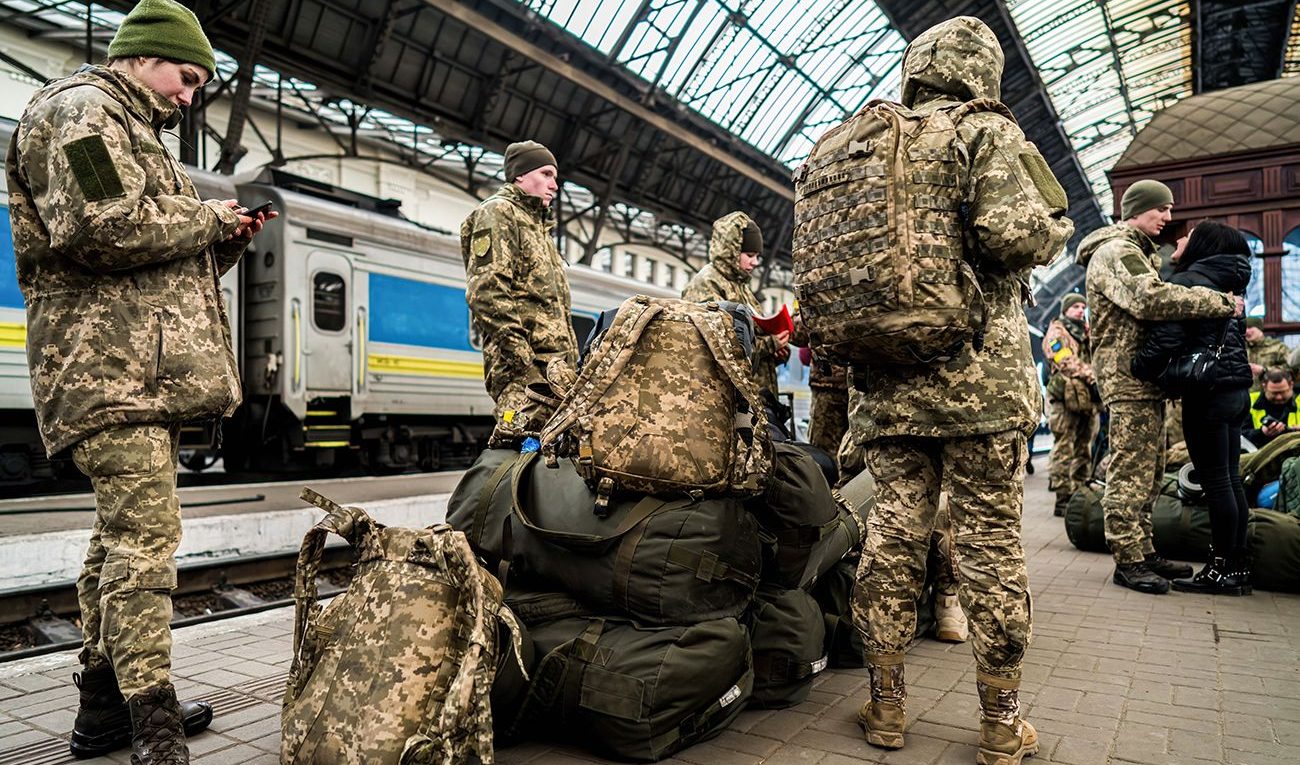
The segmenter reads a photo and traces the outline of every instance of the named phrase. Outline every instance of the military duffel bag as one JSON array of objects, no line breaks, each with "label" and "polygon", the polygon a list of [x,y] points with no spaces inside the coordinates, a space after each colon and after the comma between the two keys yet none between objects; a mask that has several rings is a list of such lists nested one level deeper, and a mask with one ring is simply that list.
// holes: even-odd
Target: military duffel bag
[{"label": "military duffel bag", "polygon": [[[865,650],[860,631],[854,622],[851,604],[860,557],[854,554],[833,566],[811,591],[823,613],[825,628],[825,650],[830,668],[856,668],[864,666]],[[934,574],[931,568],[927,573],[926,583],[917,602],[915,635],[928,635],[934,627]]]},{"label": "military duffel bag", "polygon": [[736,336],[732,315],[714,303],[700,304],[679,300],[636,296],[624,301],[611,325],[588,356],[577,380],[539,435],[548,466],[555,467],[560,457],[571,457],[604,506],[618,489],[647,494],[695,492],[707,495],[754,495],[763,489],[771,468],[771,447],[763,404],[753,378],[751,366]]},{"label": "military duffel bag", "polygon": [[505,602],[519,621],[525,625],[532,627],[567,618],[588,618],[598,616],[591,608],[580,602],[567,593],[529,590],[520,587],[517,581],[511,580],[505,590]]},{"label": "military duffel bag", "polygon": [[[761,557],[758,524],[738,500],[646,497],[613,501],[606,517],[592,513],[594,494],[568,463],[552,470],[538,464],[535,453],[515,456],[486,451],[458,486],[448,504],[448,519],[456,528],[464,528],[478,551],[492,562],[507,558],[510,578],[526,588],[566,592],[599,613],[624,616],[651,625],[681,624],[740,615],[751,601],[759,580]],[[488,467],[493,461],[512,460],[510,468]],[[475,483],[484,476],[497,478],[495,485]]]},{"label": "military duffel bag", "polygon": [[[475,757],[485,765],[493,762],[493,725],[489,698],[497,667],[499,624],[504,623],[514,646],[501,649],[517,657],[523,651],[518,623],[503,603],[500,584],[478,564],[463,535],[445,524],[421,530],[386,528],[355,507],[342,507],[306,488],[301,496],[329,513],[306,534],[298,559],[294,592],[296,604],[292,663],[281,713],[281,763],[461,764]],[[356,573],[346,591],[323,608],[318,601],[316,580],[326,539],[331,532],[348,540],[357,551]]]},{"label": "military duffel bag", "polygon": [[758,521],[764,533],[764,554],[762,580],[784,588],[809,587],[833,565],[851,551],[860,547],[865,533],[865,523],[848,501],[829,486],[816,459],[801,447],[777,442],[774,446],[774,474],[764,494],[747,502],[747,507]]},{"label": "military duffel bag", "polygon": [[825,643],[825,625],[821,608],[811,594],[802,589],[779,589],[763,587],[759,592],[744,621],[749,629],[754,671],[754,689],[749,705],[767,708],[782,708],[795,705],[807,699],[815,676],[826,668],[828,661]]},{"label": "military duffel bag", "polygon": [[1070,542],[1079,550],[1090,552],[1109,552],[1104,530],[1104,514],[1101,502],[1105,484],[1094,480],[1084,483],[1070,498],[1065,513],[1065,529]]},{"label": "military duffel bag", "polygon": [[1209,507],[1202,502],[1189,503],[1172,494],[1172,484],[1166,483],[1166,490],[1156,500],[1152,509],[1152,542],[1158,554],[1170,559],[1188,561],[1207,561],[1212,540]]},{"label": "military duffel bag", "polygon": [[1249,523],[1248,540],[1252,569],[1252,584],[1261,589],[1282,592],[1300,592],[1300,519],[1283,513],[1262,509],[1253,509]]},{"label": "military duffel bag", "polygon": [[[496,662],[496,671],[490,695],[490,703],[497,745],[513,742],[508,735],[509,723],[516,718],[526,696],[530,677],[537,659],[532,638],[526,625],[520,622],[520,651],[517,661],[513,651],[506,650],[498,651]],[[504,622],[498,632],[498,645],[508,645],[511,637]]]},{"label": "military duffel bag", "polygon": [[689,626],[647,628],[606,620],[566,619],[536,628],[533,633],[538,653],[543,655],[534,673],[527,698],[515,727],[520,732],[560,734],[580,745],[620,759],[654,762],[719,733],[744,709],[754,686],[749,641],[745,629],[733,618],[697,622]]}]

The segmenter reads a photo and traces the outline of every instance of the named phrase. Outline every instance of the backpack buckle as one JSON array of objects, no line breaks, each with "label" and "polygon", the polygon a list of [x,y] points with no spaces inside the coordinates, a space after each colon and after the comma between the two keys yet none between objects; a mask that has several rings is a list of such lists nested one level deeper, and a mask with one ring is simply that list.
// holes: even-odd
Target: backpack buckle
[{"label": "backpack buckle", "polygon": [[873,152],[872,144],[868,141],[859,139],[854,139],[849,142],[847,149],[849,155],[855,158],[870,156]]},{"label": "backpack buckle", "polygon": [[874,282],[874,270],[870,265],[866,266],[853,267],[849,269],[849,278],[851,284],[857,284],[863,282]]},{"label": "backpack buckle", "polygon": [[608,477],[603,477],[598,481],[596,492],[597,496],[594,505],[593,511],[597,517],[604,519],[608,518],[610,511],[610,499],[614,488],[614,484],[612,479]]}]

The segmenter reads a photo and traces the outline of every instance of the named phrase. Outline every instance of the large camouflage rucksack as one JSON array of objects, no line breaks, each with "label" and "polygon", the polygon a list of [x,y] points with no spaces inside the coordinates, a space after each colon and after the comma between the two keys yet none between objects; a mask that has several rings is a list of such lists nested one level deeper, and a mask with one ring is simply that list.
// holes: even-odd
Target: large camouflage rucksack
[{"label": "large camouflage rucksack", "polygon": [[823,356],[847,363],[912,365],[946,361],[967,343],[982,343],[983,295],[975,273],[965,257],[969,159],[955,127],[973,112],[994,112],[1014,122],[1014,117],[999,101],[979,99],[918,112],[896,103],[876,99],[822,137],[795,175],[796,194],[793,257],[796,296],[813,347]]},{"label": "large camouflage rucksack", "polygon": [[[484,765],[493,763],[493,731],[489,695],[494,683],[499,623],[513,636],[513,655],[522,651],[517,622],[502,604],[502,591],[496,580],[479,566],[463,534],[444,524],[421,530],[386,528],[357,507],[342,507],[306,488],[302,498],[329,512],[304,538],[296,569],[294,655],[282,710],[281,762],[287,765],[314,763],[374,763],[382,765],[460,765],[475,757]],[[347,539],[357,550],[356,573],[347,591],[323,608],[317,601],[317,576],[326,539],[331,532]]]},{"label": "large camouflage rucksack", "polygon": [[744,709],[752,691],[754,679],[747,633],[737,620],[729,618],[655,629],[607,619],[565,619],[534,628],[537,651],[543,656],[535,670],[527,698],[514,727],[514,733],[534,732],[563,737],[620,760],[658,761],[686,747],[717,735]]},{"label": "large camouflage rucksack", "polygon": [[572,457],[579,472],[597,491],[599,507],[605,507],[615,488],[649,494],[694,492],[716,495],[749,495],[762,491],[771,465],[771,449],[764,410],[748,361],[735,334],[732,315],[713,303],[702,304],[637,296],[622,303],[615,319],[585,361],[580,376],[541,433],[542,451],[553,468],[560,456]]}]

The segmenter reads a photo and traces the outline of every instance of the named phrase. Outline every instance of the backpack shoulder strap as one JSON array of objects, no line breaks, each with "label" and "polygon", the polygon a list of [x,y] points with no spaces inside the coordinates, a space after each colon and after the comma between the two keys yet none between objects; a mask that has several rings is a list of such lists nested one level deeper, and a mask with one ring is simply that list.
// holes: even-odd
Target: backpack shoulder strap
[{"label": "backpack shoulder strap", "polygon": [[960,123],[965,117],[978,112],[989,112],[999,114],[1018,126],[1018,122],[1009,108],[1004,103],[995,99],[982,98],[963,102],[949,109],[951,118],[955,124]]}]

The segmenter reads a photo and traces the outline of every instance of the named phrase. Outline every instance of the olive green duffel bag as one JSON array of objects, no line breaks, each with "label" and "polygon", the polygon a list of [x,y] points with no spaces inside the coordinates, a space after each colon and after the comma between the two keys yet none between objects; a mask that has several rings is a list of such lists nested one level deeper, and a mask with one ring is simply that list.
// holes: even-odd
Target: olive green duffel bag
[{"label": "olive green duffel bag", "polygon": [[1064,516],[1066,533],[1069,540],[1077,549],[1089,552],[1110,552],[1104,534],[1104,514],[1102,509],[1101,500],[1104,490],[1104,483],[1092,480],[1080,487],[1070,498]]},{"label": "olive green duffel bag", "polygon": [[[852,618],[851,600],[860,556],[854,554],[837,563],[818,583],[811,592],[822,610],[825,627],[825,649],[830,666],[836,668],[855,668],[864,666],[864,646],[860,633]],[[934,627],[933,587],[935,567],[928,566],[926,581],[916,606],[916,637],[930,634]]]},{"label": "olive green duffel bag", "polygon": [[505,557],[510,578],[525,588],[566,592],[601,614],[625,616],[647,625],[675,625],[741,615],[751,601],[759,580],[761,552],[757,522],[735,498],[697,499],[688,496],[614,499],[604,517],[593,512],[595,495],[567,461],[552,469],[540,464],[535,454],[515,455],[498,450],[485,452],[461,481],[448,503],[448,522],[463,530],[476,550],[496,566]]},{"label": "olive green duffel bag", "polygon": [[1300,520],[1287,514],[1263,509],[1253,509],[1249,523],[1248,541],[1252,564],[1252,584],[1261,589],[1282,592],[1300,592]]},{"label": "olive green duffel bag", "polygon": [[802,589],[779,589],[762,587],[745,619],[750,635],[754,672],[754,690],[749,705],[766,708],[783,708],[795,705],[807,699],[814,679],[828,664],[825,643],[825,625],[821,608],[811,594]]},{"label": "olive green duffel bag", "polygon": [[533,633],[538,653],[544,655],[534,671],[527,698],[515,725],[516,733],[550,734],[620,759],[653,762],[720,733],[745,707],[754,685],[748,636],[737,620],[726,618],[679,627],[649,628],[599,619],[566,619],[536,628]]},{"label": "olive green duffel bag", "polygon": [[[1152,507],[1152,541],[1159,555],[1175,560],[1202,561],[1207,559],[1211,536],[1208,509],[1200,502],[1186,503],[1177,494],[1177,474],[1171,473],[1166,476],[1161,493]],[[1072,496],[1066,510],[1065,521],[1067,536],[1077,549],[1093,552],[1109,552],[1104,530],[1104,513],[1101,502],[1105,487],[1102,481],[1089,481]]]},{"label": "olive green duffel bag", "polygon": [[860,547],[865,530],[865,523],[850,504],[826,482],[824,472],[811,454],[796,445],[778,442],[774,444],[774,473],[764,494],[747,502],[747,507],[758,521],[764,533],[762,580],[782,588],[811,587],[816,580],[849,552]]}]

